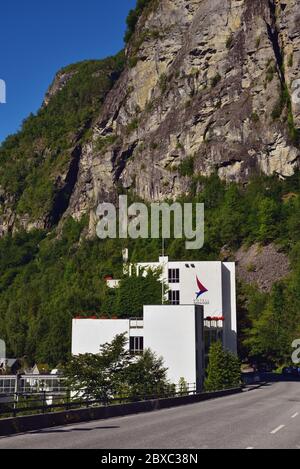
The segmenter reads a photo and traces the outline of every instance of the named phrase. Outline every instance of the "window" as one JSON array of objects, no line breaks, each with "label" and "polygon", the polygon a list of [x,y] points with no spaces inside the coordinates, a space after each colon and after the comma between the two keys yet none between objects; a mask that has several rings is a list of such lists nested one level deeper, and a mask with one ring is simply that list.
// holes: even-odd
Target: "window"
[{"label": "window", "polygon": [[168,275],[169,279],[169,283],[179,283],[180,279],[179,269],[169,269],[169,273]]},{"label": "window", "polygon": [[133,354],[139,354],[143,353],[144,347],[144,341],[143,337],[130,337],[130,353]]},{"label": "window", "polygon": [[169,296],[169,303],[172,305],[179,305],[180,303],[180,292],[177,290],[170,290],[168,294]]}]

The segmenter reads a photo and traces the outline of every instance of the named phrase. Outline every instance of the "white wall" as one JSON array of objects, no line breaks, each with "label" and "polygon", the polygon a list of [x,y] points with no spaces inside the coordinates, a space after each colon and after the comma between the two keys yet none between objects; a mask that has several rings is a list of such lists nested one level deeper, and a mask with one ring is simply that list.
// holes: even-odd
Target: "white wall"
[{"label": "white wall", "polygon": [[[180,268],[180,283],[168,284],[169,289],[180,291],[180,305],[197,303],[204,306],[204,316],[218,317],[225,316],[224,333],[224,346],[236,354],[237,348],[236,286],[235,269],[235,263],[231,262],[223,262],[218,261],[214,262],[194,262],[190,261],[184,262],[170,262],[166,257],[159,260],[163,266],[163,272],[162,276],[165,282],[168,283],[168,269]],[[196,302],[196,292],[198,291],[197,280],[197,276],[199,280],[208,291],[201,295]],[[143,267],[157,268],[161,264],[157,263],[142,263]],[[195,266],[193,269],[192,264]]]},{"label": "white wall", "polygon": [[237,353],[237,322],[236,299],[236,284],[235,263],[231,262],[227,262],[222,264],[222,271],[223,293],[223,309],[225,318],[224,329],[224,347],[234,353]]},{"label": "white wall", "polygon": [[100,345],[102,345],[113,340],[115,336],[125,332],[129,335],[129,320],[127,319],[122,320],[120,319],[113,320],[89,319],[73,319],[72,326],[72,354],[75,355],[90,353],[97,354],[100,350]]},{"label": "white wall", "polygon": [[[169,268],[180,268],[180,284],[170,284],[168,288],[175,290],[180,290],[180,304],[193,304],[196,300],[196,294],[199,290],[197,283],[197,276],[199,280],[208,291],[201,295],[196,303],[204,306],[204,312],[205,316],[222,316],[222,262],[169,262]],[[192,263],[196,268],[191,267]],[[190,267],[185,267],[187,263]]]},{"label": "white wall", "polygon": [[171,382],[177,384],[182,376],[189,383],[196,383],[196,354],[195,331],[195,305],[188,305],[172,306],[166,305],[164,306],[144,306],[144,347],[149,348],[163,358],[165,365],[168,369],[168,377]]}]

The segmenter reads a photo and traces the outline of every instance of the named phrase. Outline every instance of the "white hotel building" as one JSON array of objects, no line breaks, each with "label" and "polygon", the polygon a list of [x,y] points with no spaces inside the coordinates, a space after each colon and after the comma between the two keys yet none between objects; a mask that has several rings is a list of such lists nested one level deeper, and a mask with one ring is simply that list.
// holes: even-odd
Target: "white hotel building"
[{"label": "white hotel building", "polygon": [[[177,262],[169,261],[168,257],[160,257],[158,262],[152,263],[140,263],[135,266],[128,265],[128,274],[132,275],[133,268],[137,269],[137,275],[146,275],[149,269],[160,269],[162,282],[166,285],[168,292],[165,300],[169,303],[165,305],[145,305],[143,311],[143,318],[137,319],[74,319],[72,331],[72,351],[74,355],[86,353],[98,353],[101,345],[107,342],[111,342],[115,335],[126,332],[128,336],[128,348],[133,353],[138,353],[148,347],[164,359],[165,365],[168,369],[168,377],[170,381],[177,384],[182,377],[189,383],[196,383],[199,390],[203,382],[205,366],[205,355],[208,351],[209,345],[212,340],[221,339],[225,348],[235,353],[237,349],[236,291],[235,278],[235,264],[226,262]],[[119,281],[108,278],[107,285],[112,288],[118,288]]]}]

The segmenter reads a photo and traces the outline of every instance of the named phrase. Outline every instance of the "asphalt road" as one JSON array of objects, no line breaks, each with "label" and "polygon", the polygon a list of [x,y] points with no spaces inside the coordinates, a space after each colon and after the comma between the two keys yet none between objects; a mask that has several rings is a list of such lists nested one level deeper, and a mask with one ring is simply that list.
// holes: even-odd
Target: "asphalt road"
[{"label": "asphalt road", "polygon": [[0,438],[0,449],[106,449],[129,449],[133,448],[148,449],[253,449],[282,449],[300,449],[300,382],[276,382],[241,394],[190,405],[148,413],[48,429],[10,437]]}]

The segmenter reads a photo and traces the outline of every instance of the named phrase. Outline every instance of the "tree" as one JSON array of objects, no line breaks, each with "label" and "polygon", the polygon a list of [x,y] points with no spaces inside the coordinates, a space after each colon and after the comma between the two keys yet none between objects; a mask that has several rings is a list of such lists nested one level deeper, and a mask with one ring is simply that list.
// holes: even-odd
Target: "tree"
[{"label": "tree", "polygon": [[77,356],[73,356],[64,369],[64,374],[67,379],[67,386],[78,395],[88,399],[102,400],[106,402],[119,392],[123,385],[125,372],[131,360],[128,351],[124,350],[127,340],[124,333],[116,336],[111,343],[107,343],[100,347],[100,354],[86,354]]},{"label": "tree", "polygon": [[240,362],[237,356],[228,351],[224,350],[221,342],[216,342],[211,345],[209,353],[209,363],[207,371],[207,377],[205,381],[205,391],[210,392],[238,387],[240,385],[241,373],[240,366]]},{"label": "tree", "polygon": [[[279,283],[273,286],[271,293],[262,312],[252,323],[252,327],[248,332],[248,337],[245,341],[249,348],[250,352],[250,356],[266,360],[275,364],[280,365],[284,364],[289,358],[291,354],[291,350],[292,334],[295,329],[295,317],[290,324],[289,317],[296,315],[292,306],[286,308],[286,292],[283,284]],[[290,315],[289,308],[292,313]]]},{"label": "tree", "polygon": [[276,238],[278,231],[278,227],[280,220],[280,205],[276,203],[273,199],[269,198],[264,198],[259,201],[258,208],[258,220],[257,218],[258,226],[258,239],[266,244]]},{"label": "tree", "polygon": [[164,367],[162,358],[157,356],[148,348],[137,360],[131,363],[126,371],[125,376],[126,383],[127,383],[130,396],[139,396],[157,394],[159,395],[164,394],[167,384],[167,378],[166,376],[167,368]]},{"label": "tree", "polygon": [[163,360],[148,349],[142,355],[138,357],[131,355],[126,349],[127,340],[125,333],[116,336],[111,343],[107,343],[100,347],[100,354],[86,354],[72,357],[64,369],[64,373],[67,379],[67,386],[79,396],[89,399],[101,400],[107,402],[114,397],[122,396],[135,397],[147,395],[155,393],[159,394],[163,393],[168,385],[166,374],[167,370],[163,365]]}]

